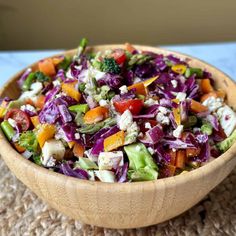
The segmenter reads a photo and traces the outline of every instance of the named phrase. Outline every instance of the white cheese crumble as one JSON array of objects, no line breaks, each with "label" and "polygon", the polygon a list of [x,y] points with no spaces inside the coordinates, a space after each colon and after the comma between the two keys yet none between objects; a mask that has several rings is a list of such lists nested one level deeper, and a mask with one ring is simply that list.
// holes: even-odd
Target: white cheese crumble
[{"label": "white cheese crumble", "polygon": [[165,125],[169,125],[170,121],[169,117],[164,115],[163,113],[159,112],[158,113],[156,117],[156,120],[160,123]]},{"label": "white cheese crumble", "polygon": [[107,100],[103,99],[102,98],[99,102],[100,107],[101,106],[104,106],[105,107],[109,105],[109,102]]},{"label": "white cheese crumble", "polygon": [[98,161],[97,160],[97,157],[93,156],[91,153],[91,149],[87,150],[84,152],[84,155],[88,157],[88,159],[94,162]]},{"label": "white cheese crumble", "polygon": [[139,134],[139,128],[136,122],[133,122],[127,129],[127,131],[125,135],[125,143],[124,143],[125,145],[130,144],[136,142],[136,140]]},{"label": "white cheese crumble", "polygon": [[149,147],[147,148],[150,154],[153,155],[155,152],[153,148]]},{"label": "white cheese crumble", "polygon": [[41,157],[41,161],[44,166],[47,167],[54,167],[56,164],[56,160],[52,157],[50,157],[47,159],[43,157]]},{"label": "white cheese crumble", "polygon": [[23,111],[27,111],[27,110],[32,112],[35,113],[37,112],[34,106],[33,106],[29,104],[25,104],[27,105],[23,105],[19,108]]},{"label": "white cheese crumble", "polygon": [[232,133],[236,126],[236,115],[235,113],[229,106],[225,105],[224,106],[218,109],[217,111],[217,115],[222,128],[223,128],[225,133],[227,136],[228,137]]},{"label": "white cheese crumble", "polygon": [[55,80],[52,82],[54,87],[59,86],[61,85],[59,84],[61,84],[59,80]]},{"label": "white cheese crumble", "polygon": [[175,80],[171,80],[171,83],[174,89],[175,88],[177,87],[177,81]]},{"label": "white cheese crumble", "polygon": [[202,103],[203,105],[208,107],[209,111],[213,112],[214,111],[215,111],[222,106],[223,106],[223,99],[220,98],[210,97],[207,99]]},{"label": "white cheese crumble", "polygon": [[147,129],[151,129],[152,128],[150,123],[148,122],[145,123],[145,128]]},{"label": "white cheese crumble", "polygon": [[165,107],[161,106],[157,109],[163,114],[166,115],[168,113],[168,109]]},{"label": "white cheese crumble", "polygon": [[118,125],[121,130],[127,130],[129,126],[130,127],[132,125],[133,121],[133,117],[130,111],[128,110],[126,110],[122,115],[118,117]]},{"label": "white cheese crumble", "polygon": [[115,169],[119,166],[122,166],[123,164],[123,153],[122,151],[119,151],[115,152],[101,152],[98,157],[98,165],[100,170],[108,170]]},{"label": "white cheese crumble", "polygon": [[37,95],[43,88],[43,87],[42,83],[38,82],[36,82],[32,84],[30,88],[31,90],[23,92],[19,98],[20,101],[25,100],[25,99],[35,97],[35,95]]},{"label": "white cheese crumble", "polygon": [[159,103],[158,101],[151,98],[148,99],[143,103],[147,106],[151,106],[156,104],[160,104]]},{"label": "white cheese crumble", "polygon": [[177,99],[180,101],[184,101],[186,98],[186,93],[182,92],[178,92],[176,96],[176,100]]},{"label": "white cheese crumble", "polygon": [[183,131],[183,125],[178,125],[177,127],[173,132],[173,136],[177,138],[180,138]]},{"label": "white cheese crumble", "polygon": [[126,85],[124,85],[119,88],[119,89],[122,95],[123,94],[124,94],[128,92],[128,89]]},{"label": "white cheese crumble", "polygon": [[75,135],[75,139],[80,139],[80,133],[75,133],[74,137]]}]

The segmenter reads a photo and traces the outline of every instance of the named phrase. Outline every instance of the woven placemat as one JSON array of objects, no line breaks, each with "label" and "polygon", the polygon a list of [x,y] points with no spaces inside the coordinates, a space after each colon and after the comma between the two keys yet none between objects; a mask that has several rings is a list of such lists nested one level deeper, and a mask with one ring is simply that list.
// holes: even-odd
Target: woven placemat
[{"label": "woven placemat", "polygon": [[83,224],[78,221],[73,220],[59,213],[44,203],[11,174],[9,170],[0,157],[0,236],[23,235],[36,235],[40,236],[53,235],[59,236],[82,235],[118,235],[158,235],[162,236],[187,235],[191,236],[198,235],[208,236],[211,235],[236,235],[236,170],[232,172],[230,176],[225,180],[197,205],[182,215],[164,223],[150,227],[130,230],[120,230],[106,229]]}]

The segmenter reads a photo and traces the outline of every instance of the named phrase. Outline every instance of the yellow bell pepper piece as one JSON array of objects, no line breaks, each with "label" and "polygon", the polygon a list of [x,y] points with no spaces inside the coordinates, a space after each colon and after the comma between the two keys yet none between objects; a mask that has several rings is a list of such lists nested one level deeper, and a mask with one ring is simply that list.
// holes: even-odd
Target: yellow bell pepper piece
[{"label": "yellow bell pepper piece", "polygon": [[172,102],[174,102],[178,104],[180,103],[180,100],[178,99],[172,99]]},{"label": "yellow bell pepper piece", "polygon": [[68,145],[70,149],[75,145],[75,142],[74,141],[70,141],[69,143],[68,141]]},{"label": "yellow bell pepper piece", "polygon": [[75,86],[76,82],[71,82],[73,83],[62,83],[62,91],[68,95],[69,96],[73,98],[77,101],[79,101],[81,96],[80,92],[77,90],[76,90]]},{"label": "yellow bell pepper piece", "polygon": [[39,117],[37,116],[32,116],[34,117],[30,117],[31,121],[34,126],[35,127],[36,127],[40,124]]},{"label": "yellow bell pepper piece", "polygon": [[146,80],[143,82],[145,87],[147,87],[151,84],[156,80],[157,80],[158,76],[151,78]]},{"label": "yellow bell pepper piece", "polygon": [[172,71],[173,71],[179,74],[184,74],[187,68],[185,65],[179,64],[175,64],[177,65],[174,65],[171,67]]},{"label": "yellow bell pepper piece", "polygon": [[42,148],[45,142],[50,139],[54,137],[56,130],[55,126],[50,124],[43,124],[39,129],[37,135],[37,139],[40,146]]},{"label": "yellow bell pepper piece", "polygon": [[120,131],[108,137],[104,140],[104,150],[106,151],[110,151],[118,148],[119,147],[123,146],[124,144],[125,136],[124,131]]},{"label": "yellow bell pepper piece", "polygon": [[6,108],[2,107],[0,107],[0,118],[3,118],[6,112]]},{"label": "yellow bell pepper piece", "polygon": [[177,125],[180,125],[181,123],[180,109],[178,106],[177,108],[173,108],[173,114]]}]

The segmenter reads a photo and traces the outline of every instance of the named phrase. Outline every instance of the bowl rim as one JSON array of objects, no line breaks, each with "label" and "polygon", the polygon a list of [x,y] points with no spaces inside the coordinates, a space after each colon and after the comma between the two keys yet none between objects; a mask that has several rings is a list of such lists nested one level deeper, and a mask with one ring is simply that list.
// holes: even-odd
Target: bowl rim
[{"label": "bowl rim", "polygon": [[[105,186],[103,187],[113,186],[117,189],[130,189],[130,186],[133,186],[133,190],[141,190],[137,187],[141,185],[146,189],[150,189],[151,186],[163,185],[167,186],[171,186],[177,182],[183,182],[187,179],[195,179],[200,177],[206,170],[208,174],[223,165],[223,163],[231,161],[236,153],[236,142],[224,153],[217,158],[202,166],[198,168],[188,172],[174,176],[155,180],[148,181],[130,182],[120,183],[116,182],[114,183],[110,183],[98,181],[84,180],[73,177],[68,176],[52,171],[44,167],[39,166],[33,162],[26,159],[19,153],[14,149],[10,143],[6,138],[1,129],[0,130],[0,147],[5,147],[9,157],[12,158],[19,159],[23,165],[31,167],[33,171],[41,172],[42,175],[53,176],[60,179],[63,181],[71,180],[75,185],[79,184],[84,187],[93,186]],[[164,48],[142,45],[136,45],[135,43],[134,47],[138,48],[143,48],[150,51],[157,51],[164,54],[172,54],[179,57],[183,59],[193,59],[198,62],[199,62],[212,69],[218,72],[235,86],[236,90],[236,82],[232,80],[230,76],[223,72],[219,69],[201,59],[182,53]],[[6,87],[19,77],[26,69],[34,66],[40,60],[38,60],[15,74],[8,79],[1,88],[0,93],[0,97],[1,97]],[[100,45],[95,45],[89,46],[87,50],[91,50],[95,49],[100,50],[100,48],[112,48],[122,48],[125,46],[122,44],[104,44]],[[65,50],[61,52],[51,56],[45,58],[39,59],[42,60],[48,58],[69,54],[76,52],[76,49],[72,49],[70,50]],[[3,153],[2,148],[0,148],[0,154],[4,160]]]}]

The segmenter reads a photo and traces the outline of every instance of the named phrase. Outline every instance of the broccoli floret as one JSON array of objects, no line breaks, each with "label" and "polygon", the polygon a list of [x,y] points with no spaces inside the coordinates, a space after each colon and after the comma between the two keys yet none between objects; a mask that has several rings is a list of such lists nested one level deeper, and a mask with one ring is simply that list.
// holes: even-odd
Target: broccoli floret
[{"label": "broccoli floret", "polygon": [[116,62],[114,58],[104,58],[103,62],[101,66],[101,70],[104,72],[108,72],[116,74],[118,74],[122,71],[121,70],[119,66]]},{"label": "broccoli floret", "polygon": [[27,131],[23,133],[20,136],[19,141],[19,145],[26,148],[27,150],[35,153],[36,151],[37,153],[38,145],[38,141],[37,141],[35,133],[32,131]]}]

